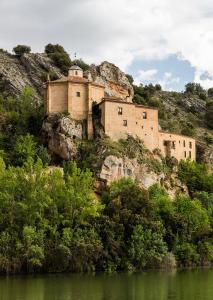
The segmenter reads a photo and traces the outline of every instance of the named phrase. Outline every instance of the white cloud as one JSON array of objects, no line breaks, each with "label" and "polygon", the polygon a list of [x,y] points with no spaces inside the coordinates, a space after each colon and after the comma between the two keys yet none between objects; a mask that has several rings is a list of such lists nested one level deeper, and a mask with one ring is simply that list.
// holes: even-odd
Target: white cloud
[{"label": "white cloud", "polygon": [[158,70],[154,69],[150,69],[150,70],[143,71],[145,70],[140,70],[138,76],[135,78],[134,83],[138,85],[141,83],[144,84],[148,84],[150,83],[157,84],[157,83],[161,85],[164,90],[172,90],[172,86],[180,82],[180,78],[178,77],[173,77],[173,74],[170,72],[165,72],[162,77],[159,77]]},{"label": "white cloud", "polygon": [[165,90],[172,90],[171,87],[173,84],[178,83],[180,82],[180,78],[178,77],[173,77],[172,73],[170,72],[165,72],[163,78],[158,81],[158,82],[162,87]]},{"label": "white cloud", "polygon": [[143,81],[151,81],[155,79],[155,76],[158,72],[159,71],[155,69],[151,69],[149,70],[141,70],[138,72],[138,76],[134,79],[134,83],[137,84],[143,83]]},{"label": "white cloud", "polygon": [[202,74],[206,72],[213,76],[213,62],[212,58],[213,46],[213,4],[212,0],[143,0],[70,0],[59,1],[55,0],[19,0],[13,1],[1,0],[0,5],[1,16],[0,21],[0,27],[1,47],[10,48],[19,43],[30,44],[35,51],[42,51],[47,42],[62,43],[71,54],[77,51],[78,55],[89,61],[98,63],[103,60],[112,61],[124,69],[135,59],[162,59],[171,54],[177,54],[184,59],[188,60],[196,70],[196,80],[201,80],[206,86],[213,83],[208,79],[204,80],[200,79]]}]

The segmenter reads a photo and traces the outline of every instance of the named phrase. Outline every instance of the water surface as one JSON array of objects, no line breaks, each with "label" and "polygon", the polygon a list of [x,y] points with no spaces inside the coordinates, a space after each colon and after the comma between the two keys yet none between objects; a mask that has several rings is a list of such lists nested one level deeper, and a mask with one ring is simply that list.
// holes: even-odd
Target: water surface
[{"label": "water surface", "polygon": [[0,277],[0,300],[213,300],[213,270],[205,269],[178,271],[166,272],[152,271],[134,274],[129,274],[125,273],[112,275],[99,274],[94,276],[90,275],[69,274],[51,275],[27,276]]}]

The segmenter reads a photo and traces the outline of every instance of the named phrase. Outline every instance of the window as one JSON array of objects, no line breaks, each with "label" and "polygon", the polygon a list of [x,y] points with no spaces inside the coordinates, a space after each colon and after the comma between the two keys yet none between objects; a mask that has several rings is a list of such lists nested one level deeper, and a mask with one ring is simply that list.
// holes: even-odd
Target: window
[{"label": "window", "polygon": [[147,119],[147,112],[143,112],[142,117],[144,118],[142,119]]},{"label": "window", "polygon": [[191,160],[191,151],[189,151],[189,157]]},{"label": "window", "polygon": [[75,75],[78,75],[78,71],[75,71]]},{"label": "window", "polygon": [[127,120],[123,120],[123,126],[127,127]]},{"label": "window", "polygon": [[151,127],[151,130],[153,130],[153,127]]},{"label": "window", "polygon": [[184,151],[184,156],[186,159],[187,156],[186,151]]},{"label": "window", "polygon": [[76,92],[76,96],[79,97],[80,97],[80,92]]},{"label": "window", "polygon": [[183,146],[185,147],[186,146],[185,139],[183,142]]},{"label": "window", "polygon": [[118,107],[118,115],[122,115],[122,107]]},{"label": "window", "polygon": [[144,129],[144,126],[141,126],[142,129]]},{"label": "window", "polygon": [[189,142],[189,148],[192,149],[192,142]]},{"label": "window", "polygon": [[175,149],[175,141],[172,141],[172,148]]}]

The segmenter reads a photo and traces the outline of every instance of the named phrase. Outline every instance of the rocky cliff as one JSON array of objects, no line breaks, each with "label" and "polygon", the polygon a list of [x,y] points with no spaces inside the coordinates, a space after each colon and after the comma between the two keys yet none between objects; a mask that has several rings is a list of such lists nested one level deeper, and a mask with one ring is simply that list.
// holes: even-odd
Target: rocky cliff
[{"label": "rocky cliff", "polygon": [[126,99],[126,101],[131,102],[134,95],[134,91],[132,86],[129,81],[124,72],[123,72],[117,67],[113,64],[106,61],[102,62],[99,66],[91,65],[90,70],[88,70],[85,74],[88,78],[99,84],[101,84],[105,86],[105,92],[106,96],[110,96],[117,97],[124,99]]},{"label": "rocky cliff", "polygon": [[[17,96],[20,94],[24,87],[29,86],[35,90],[37,99],[44,97],[44,85],[47,79],[47,74],[52,74],[55,78],[59,78],[63,75],[60,69],[55,66],[53,61],[44,53],[35,53],[24,54],[19,57],[8,53],[4,51],[0,51],[0,82],[1,90],[13,96]],[[103,84],[106,88],[106,96],[112,96],[125,98],[129,101],[131,101],[134,93],[132,87],[124,73],[119,68],[112,64],[104,61],[100,66],[91,65],[90,70],[85,72],[85,76],[91,79],[97,83]]]}]

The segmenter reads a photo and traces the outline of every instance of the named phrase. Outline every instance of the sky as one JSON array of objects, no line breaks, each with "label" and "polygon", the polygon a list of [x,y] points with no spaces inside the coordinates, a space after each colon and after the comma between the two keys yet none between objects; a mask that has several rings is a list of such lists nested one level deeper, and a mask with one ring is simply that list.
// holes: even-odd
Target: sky
[{"label": "sky", "polygon": [[73,58],[76,51],[78,58],[83,58],[86,62],[98,64],[106,59],[120,67],[123,71],[133,75],[136,84],[160,83],[164,89],[182,91],[187,82],[197,81],[205,88],[213,87],[213,0],[207,0],[73,0],[0,0],[0,47],[10,51],[18,44],[30,45],[33,52],[43,52],[45,45],[49,43],[60,43]]}]

